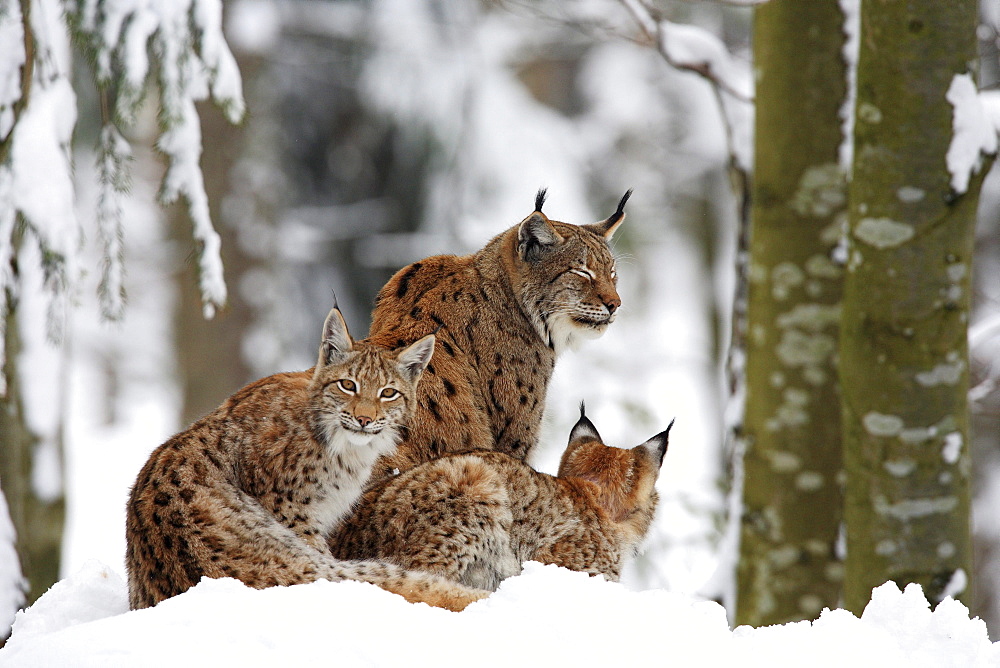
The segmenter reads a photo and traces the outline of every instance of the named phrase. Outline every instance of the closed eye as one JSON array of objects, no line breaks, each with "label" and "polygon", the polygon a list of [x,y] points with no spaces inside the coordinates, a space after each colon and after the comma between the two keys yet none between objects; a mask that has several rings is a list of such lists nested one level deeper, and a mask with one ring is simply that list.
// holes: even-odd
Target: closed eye
[{"label": "closed eye", "polygon": [[336,381],[339,388],[344,392],[350,395],[354,395],[357,390],[357,386],[355,382],[349,379],[341,379]]},{"label": "closed eye", "polygon": [[402,394],[397,390],[391,387],[387,387],[382,389],[379,396],[381,400],[386,401],[391,401],[396,399]]},{"label": "closed eye", "polygon": [[568,270],[569,272],[582,277],[590,281],[594,280],[595,276],[593,272],[588,269],[584,267],[585,268],[572,268]]}]

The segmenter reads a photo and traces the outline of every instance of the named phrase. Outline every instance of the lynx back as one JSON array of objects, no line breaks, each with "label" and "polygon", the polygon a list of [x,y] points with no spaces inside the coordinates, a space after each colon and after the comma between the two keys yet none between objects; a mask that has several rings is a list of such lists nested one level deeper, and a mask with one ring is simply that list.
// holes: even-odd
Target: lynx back
[{"label": "lynx back", "polygon": [[616,287],[617,273],[609,242],[624,218],[624,207],[631,191],[625,194],[614,213],[603,222],[577,226],[549,219],[542,211],[545,190],[538,192],[533,213],[470,256],[434,256],[400,269],[379,293],[369,340],[391,348],[434,331],[438,338],[433,362],[428,368],[419,388],[416,412],[408,433],[393,456],[382,458],[374,475],[375,480],[444,454],[479,449],[494,450],[524,461],[536,441],[547,389],[557,355],[585,339],[600,336],[614,320],[621,303]]},{"label": "lynx back", "polygon": [[524,560],[540,561],[617,580],[627,559],[633,556],[650,527],[658,497],[654,487],[667,446],[670,428],[631,450],[605,446],[594,426],[582,413],[572,431],[557,476],[536,472],[530,466],[505,454],[485,451],[446,456],[413,468],[366,491],[359,510],[336,535],[333,551],[340,558],[378,559],[434,573],[469,586],[494,590],[502,579],[519,573]]}]

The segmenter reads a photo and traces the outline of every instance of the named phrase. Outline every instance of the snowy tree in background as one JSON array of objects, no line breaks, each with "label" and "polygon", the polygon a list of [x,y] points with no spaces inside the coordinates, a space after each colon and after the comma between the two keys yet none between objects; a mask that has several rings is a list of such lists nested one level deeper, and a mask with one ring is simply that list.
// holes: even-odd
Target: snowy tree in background
[{"label": "snowy tree in background", "polygon": [[[0,437],[0,478],[6,494],[22,567],[29,584],[29,603],[57,579],[63,503],[60,481],[60,391],[50,386],[45,407],[18,395],[18,373],[36,373],[38,369],[18,368],[23,339],[18,329],[20,299],[37,274],[48,298],[47,338],[60,343],[77,281],[85,269],[78,261],[82,246],[93,236],[102,246],[101,310],[108,319],[120,318],[124,306],[123,205],[129,186],[130,147],[124,136],[133,124],[153,82],[158,90],[160,134],[158,146],[168,163],[159,198],[165,205],[183,196],[193,222],[205,316],[210,316],[227,301],[217,238],[210,219],[200,168],[201,138],[195,102],[211,97],[234,123],[243,116],[240,75],[223,37],[221,0],[136,0],[118,1],[3,0],[0,4],[0,310],[2,418]],[[77,119],[77,97],[72,78],[73,43],[92,64],[102,110],[97,172],[100,183],[95,230],[82,229],[74,212],[73,137]],[[4,560],[0,572],[3,582],[21,581],[15,565]],[[47,474],[39,474],[41,453],[45,453]],[[10,611],[0,609],[0,628]]]}]

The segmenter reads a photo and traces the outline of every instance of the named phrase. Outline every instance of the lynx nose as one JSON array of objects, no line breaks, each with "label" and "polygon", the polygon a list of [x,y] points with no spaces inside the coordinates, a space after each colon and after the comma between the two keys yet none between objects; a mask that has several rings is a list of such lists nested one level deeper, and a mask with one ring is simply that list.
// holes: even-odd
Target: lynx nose
[{"label": "lynx nose", "polygon": [[354,416],[359,425],[363,428],[367,427],[368,425],[372,423],[373,419],[369,417],[365,416]]},{"label": "lynx nose", "polygon": [[605,307],[610,315],[614,315],[614,314],[621,305],[621,300],[616,295],[616,297],[609,299],[605,301]]}]

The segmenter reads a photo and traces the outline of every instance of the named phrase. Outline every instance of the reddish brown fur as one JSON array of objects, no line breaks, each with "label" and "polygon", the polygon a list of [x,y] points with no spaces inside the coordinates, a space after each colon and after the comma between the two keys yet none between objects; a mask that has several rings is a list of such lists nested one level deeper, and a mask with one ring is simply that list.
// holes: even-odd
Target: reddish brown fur
[{"label": "reddish brown fur", "polygon": [[[154,450],[139,473],[130,494],[126,518],[126,560],[131,608],[143,608],[185,591],[204,577],[234,577],[255,588],[309,582],[321,578],[332,580],[354,579],[372,583],[412,600],[457,610],[486,595],[423,573],[409,572],[390,564],[335,561],[326,549],[327,535],[358,496],[376,457],[394,444],[394,432],[411,411],[420,364],[426,364],[432,341],[419,342],[396,354],[366,343],[351,343],[345,328],[341,338],[325,339],[316,370],[273,375],[255,382],[232,395],[221,407]],[[400,394],[376,403],[370,397],[391,388]],[[355,385],[348,394],[335,389],[346,378]]]},{"label": "reddish brown fur", "polygon": [[[600,224],[577,226],[551,220],[538,211],[489,242],[480,252],[467,256],[434,256],[400,269],[379,293],[369,340],[383,346],[396,346],[435,331],[437,339],[434,357],[421,382],[415,418],[395,454],[383,459],[373,475],[375,480],[444,454],[482,449],[495,450],[524,461],[536,442],[548,385],[559,347],[575,345],[576,338],[600,335],[612,320],[620,303],[608,240],[624,214],[618,214]],[[569,270],[581,266],[594,274],[591,280]],[[549,235],[551,244],[532,243],[533,235]]]},{"label": "reddish brown fur", "polygon": [[522,561],[535,560],[618,580],[625,559],[633,554],[650,526],[658,497],[654,487],[666,445],[666,432],[629,451],[604,446],[596,432],[575,431],[556,477],[535,471],[528,465],[502,453],[484,451],[446,456],[416,467],[367,490],[360,509],[335,536],[332,551],[342,559],[380,559],[438,574],[469,586],[494,589],[502,579],[520,572]]}]

